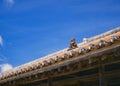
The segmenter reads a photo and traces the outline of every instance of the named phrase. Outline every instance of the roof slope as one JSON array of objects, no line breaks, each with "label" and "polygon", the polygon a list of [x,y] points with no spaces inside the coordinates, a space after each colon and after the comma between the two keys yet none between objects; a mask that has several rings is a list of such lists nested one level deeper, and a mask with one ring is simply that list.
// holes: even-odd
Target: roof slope
[{"label": "roof slope", "polygon": [[115,41],[120,41],[120,27],[116,28],[105,33],[89,38],[86,42],[83,42],[78,44],[78,48],[68,51],[67,52],[67,48],[62,50],[49,55],[33,61],[22,65],[14,68],[15,69],[11,69],[11,70],[0,73],[0,80],[3,80],[12,76],[13,76],[21,74],[35,70],[40,69],[41,69],[48,66],[53,65],[56,63],[59,63],[67,60],[70,59],[73,54],[74,54],[74,57],[77,57],[85,54],[91,52],[89,51],[94,51],[101,48],[108,46],[112,46],[110,45],[114,44]]}]

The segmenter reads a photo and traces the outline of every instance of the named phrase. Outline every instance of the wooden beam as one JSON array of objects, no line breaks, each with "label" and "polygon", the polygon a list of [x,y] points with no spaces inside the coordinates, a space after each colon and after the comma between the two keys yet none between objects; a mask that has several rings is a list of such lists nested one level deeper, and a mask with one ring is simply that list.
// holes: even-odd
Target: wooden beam
[{"label": "wooden beam", "polygon": [[48,86],[52,86],[52,79],[50,75],[48,78]]},{"label": "wooden beam", "polygon": [[99,57],[99,65],[98,63],[99,67],[99,86],[105,86],[104,83],[105,82],[104,75],[104,65],[102,63],[102,59],[103,58]]}]

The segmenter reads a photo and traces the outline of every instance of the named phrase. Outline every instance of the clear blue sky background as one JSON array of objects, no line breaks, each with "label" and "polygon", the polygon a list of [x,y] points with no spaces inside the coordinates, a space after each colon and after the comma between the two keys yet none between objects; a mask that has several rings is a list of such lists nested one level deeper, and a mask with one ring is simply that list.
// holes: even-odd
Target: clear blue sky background
[{"label": "clear blue sky background", "polygon": [[94,36],[112,29],[116,27],[120,26],[120,0],[0,0],[0,36],[2,36],[3,40],[3,44],[0,48],[0,64],[7,63],[8,63],[14,66],[14,67],[28,62],[54,52],[65,48],[69,46],[69,42],[72,37],[76,37],[77,43],[82,42],[83,37],[89,37]]}]

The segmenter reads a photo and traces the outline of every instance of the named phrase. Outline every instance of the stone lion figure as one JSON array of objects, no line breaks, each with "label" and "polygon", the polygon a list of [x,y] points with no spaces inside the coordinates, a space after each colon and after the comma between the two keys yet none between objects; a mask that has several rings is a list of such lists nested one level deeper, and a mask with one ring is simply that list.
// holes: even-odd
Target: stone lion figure
[{"label": "stone lion figure", "polygon": [[68,50],[70,50],[74,49],[78,47],[76,43],[76,39],[74,38],[73,37],[70,41],[70,45]]}]

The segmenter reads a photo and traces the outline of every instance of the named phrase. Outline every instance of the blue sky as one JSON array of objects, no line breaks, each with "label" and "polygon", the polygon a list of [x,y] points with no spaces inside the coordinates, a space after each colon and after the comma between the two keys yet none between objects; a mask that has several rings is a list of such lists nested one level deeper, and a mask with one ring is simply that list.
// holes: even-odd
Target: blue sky
[{"label": "blue sky", "polygon": [[120,26],[120,0],[0,0],[0,36],[2,39],[2,44],[0,44],[0,64],[6,64],[6,63],[10,64],[14,67],[28,62],[46,55],[65,48],[69,46],[69,42],[71,38],[75,37],[77,41],[77,43],[82,42],[82,39],[94,36],[112,29],[116,27]]}]

